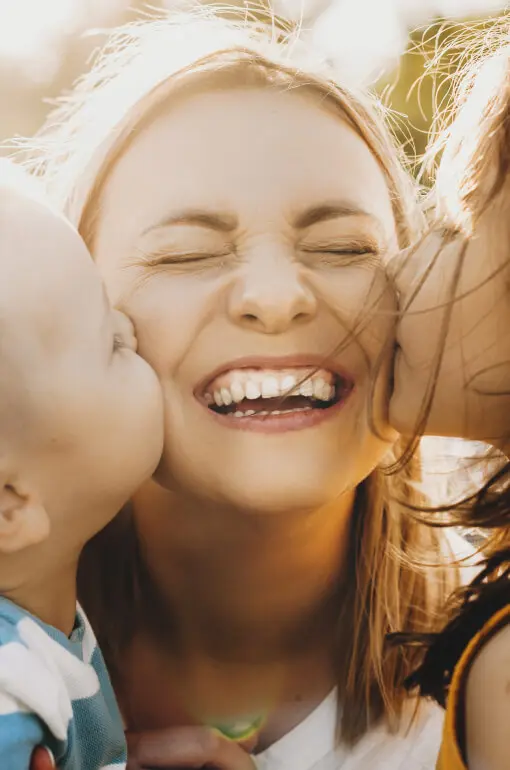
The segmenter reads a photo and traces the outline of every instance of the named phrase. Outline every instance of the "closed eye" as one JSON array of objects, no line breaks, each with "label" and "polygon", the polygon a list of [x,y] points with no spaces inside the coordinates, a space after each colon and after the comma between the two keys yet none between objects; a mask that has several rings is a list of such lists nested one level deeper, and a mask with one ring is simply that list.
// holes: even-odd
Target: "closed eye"
[{"label": "closed eye", "polygon": [[146,253],[142,253],[143,261],[144,265],[154,267],[168,265],[191,265],[200,263],[216,261],[225,259],[231,252],[231,248],[215,252],[211,250],[181,251],[171,251],[167,249],[156,252]]},{"label": "closed eye", "polygon": [[213,259],[223,258],[226,254],[196,253],[181,253],[179,254],[167,254],[154,260],[154,264],[172,264],[191,263],[195,263]]},{"label": "closed eye", "polygon": [[372,245],[365,244],[337,245],[315,244],[317,245],[305,245],[302,250],[311,264],[324,265],[330,267],[337,267],[357,265],[367,267],[371,267],[380,262],[380,252],[378,248]]},{"label": "closed eye", "polygon": [[376,254],[375,249],[370,248],[341,247],[343,248],[326,248],[310,249],[306,249],[306,251],[316,253],[330,254],[349,255],[359,255]]}]

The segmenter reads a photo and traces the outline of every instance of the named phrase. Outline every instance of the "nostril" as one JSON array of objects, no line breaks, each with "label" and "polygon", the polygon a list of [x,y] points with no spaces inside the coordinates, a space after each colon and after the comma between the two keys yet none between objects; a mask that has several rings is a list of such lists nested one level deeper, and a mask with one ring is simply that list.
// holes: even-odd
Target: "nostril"
[{"label": "nostril", "polygon": [[258,321],[258,319],[256,315],[251,313],[244,313],[243,316],[244,320],[248,322],[249,323],[253,323]]}]

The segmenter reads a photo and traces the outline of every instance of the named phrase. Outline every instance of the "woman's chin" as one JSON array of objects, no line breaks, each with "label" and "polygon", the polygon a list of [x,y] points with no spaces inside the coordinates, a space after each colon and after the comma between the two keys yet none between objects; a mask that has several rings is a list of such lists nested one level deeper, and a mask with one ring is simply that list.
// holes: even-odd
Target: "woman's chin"
[{"label": "woman's chin", "polygon": [[318,510],[328,503],[323,489],[304,489],[282,484],[281,486],[258,488],[254,485],[250,485],[243,488],[225,490],[219,502],[243,512],[243,514],[258,516],[279,516],[288,514]]},{"label": "woman's chin", "polygon": [[158,484],[174,494],[182,495],[189,500],[190,495],[200,501],[201,505],[237,510],[247,514],[276,515],[284,513],[314,511],[322,508],[340,497],[349,486],[338,474],[322,473],[314,474],[312,468],[305,469],[283,463],[237,464],[236,468],[220,467],[218,462],[187,467],[182,463],[176,468],[175,458],[170,464],[161,464],[154,478]]},{"label": "woman's chin", "polygon": [[388,446],[371,434],[367,428],[359,433],[352,429],[340,432],[323,429],[314,431],[305,431],[282,437],[241,436],[240,447],[234,442],[211,440],[208,436],[197,442],[192,434],[176,436],[176,431],[165,447],[163,458],[155,476],[155,481],[172,494],[187,500],[194,499],[202,506],[224,507],[235,510],[265,514],[299,511],[315,511],[335,503],[347,490],[351,491],[368,475],[387,452]]}]

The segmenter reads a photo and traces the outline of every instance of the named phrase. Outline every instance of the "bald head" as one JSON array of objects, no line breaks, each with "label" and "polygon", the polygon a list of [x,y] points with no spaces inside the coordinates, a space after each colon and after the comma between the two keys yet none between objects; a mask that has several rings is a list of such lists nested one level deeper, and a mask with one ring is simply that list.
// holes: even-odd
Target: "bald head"
[{"label": "bald head", "polygon": [[[46,202],[39,186],[19,169],[0,163],[0,430],[4,440],[19,440],[28,434],[28,416],[48,408],[47,397],[59,381],[63,364],[73,371],[73,349],[82,345],[91,349],[97,348],[99,326],[110,312],[102,284],[84,243],[68,222]],[[83,358],[74,362],[74,374],[78,377]]]},{"label": "bald head", "polygon": [[[152,474],[160,459],[163,441],[161,392],[157,378],[146,362],[136,355],[133,329],[127,318],[110,307],[98,272],[80,236],[59,213],[53,210],[39,193],[21,180],[11,185],[0,170],[0,482],[0,523],[5,524],[0,542],[0,587],[12,578],[10,560],[2,571],[2,553],[19,553],[44,541],[51,574],[58,559],[74,557],[86,541],[109,522],[140,484]],[[20,562],[16,580],[32,569],[40,568],[30,551],[30,559]]]}]

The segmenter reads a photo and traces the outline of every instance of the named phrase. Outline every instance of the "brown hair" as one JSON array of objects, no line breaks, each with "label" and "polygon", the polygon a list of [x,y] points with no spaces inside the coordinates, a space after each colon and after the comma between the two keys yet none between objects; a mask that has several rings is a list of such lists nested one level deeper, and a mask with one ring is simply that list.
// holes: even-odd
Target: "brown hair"
[{"label": "brown hair", "polygon": [[[274,24],[266,25],[242,17],[242,21],[220,18],[208,10],[189,16],[172,16],[128,26],[115,34],[93,68],[57,110],[32,145],[30,167],[45,178],[49,190],[75,222],[92,249],[101,187],[112,165],[156,109],[167,101],[172,91],[196,76],[226,80],[234,73],[237,82],[259,86],[308,89],[350,123],[367,144],[386,176],[401,246],[409,246],[420,226],[413,186],[400,164],[398,153],[374,105],[339,86],[321,58],[306,49],[296,36]],[[415,482],[419,479],[418,459],[394,476],[385,475],[384,469],[376,469],[359,488],[353,513],[349,569],[350,587],[339,621],[344,630],[341,637],[342,651],[338,661],[338,687],[343,706],[339,734],[350,742],[362,735],[374,721],[384,716],[396,727],[407,699],[401,684],[419,660],[416,652],[385,648],[386,633],[396,629],[429,630],[446,592],[446,573],[436,570],[433,583],[426,568],[413,566],[401,557],[409,552],[426,554],[428,561],[442,556],[441,535],[405,515],[405,502],[420,502]],[[111,666],[118,650],[127,643],[139,603],[140,581],[128,576],[134,572],[132,564],[114,570],[111,559],[125,561],[125,538],[129,537],[128,512],[87,546],[80,572],[81,595]]]},{"label": "brown hair", "polygon": [[[484,216],[509,203],[502,198],[509,192],[510,152],[510,66],[509,17],[508,14],[482,31],[467,32],[472,47],[468,55],[469,64],[460,70],[453,91],[453,109],[438,118],[438,135],[431,144],[426,162],[429,167],[439,158],[435,192],[436,201],[435,220],[445,231],[443,246],[454,237],[462,242],[464,251]],[[406,682],[409,689],[417,688],[422,695],[431,696],[444,706],[455,667],[469,642],[496,612],[510,603],[510,461],[487,453],[488,474],[481,488],[458,502],[433,510],[414,509],[414,513],[433,526],[459,526],[483,531],[483,550],[485,555],[480,572],[470,585],[461,588],[452,594],[446,607],[446,622],[441,632],[432,634],[395,634],[392,643],[411,643],[427,650],[424,661]],[[432,375],[428,404],[433,397],[434,379]],[[426,416],[427,404],[422,409]]]},{"label": "brown hair", "polygon": [[[444,234],[443,245],[454,239],[460,240],[464,251],[484,215],[507,205],[506,195],[510,184],[510,43],[509,33],[510,13],[497,20],[492,20],[481,31],[476,27],[460,32],[461,39],[472,47],[466,55],[468,63],[459,69],[453,89],[452,107],[437,118],[436,125],[432,131],[434,137],[427,152],[426,163],[429,167],[436,163],[434,223],[439,223]],[[487,453],[489,472],[481,489],[452,506],[444,506],[441,511],[450,513],[450,523],[471,527],[481,527],[494,534],[495,547],[498,554],[505,535],[501,530],[510,524],[510,500],[509,496],[510,465]]]}]

